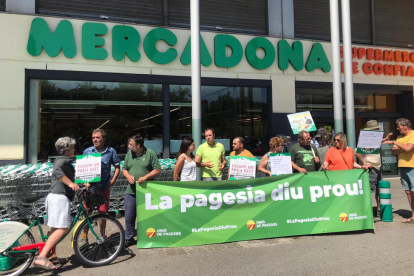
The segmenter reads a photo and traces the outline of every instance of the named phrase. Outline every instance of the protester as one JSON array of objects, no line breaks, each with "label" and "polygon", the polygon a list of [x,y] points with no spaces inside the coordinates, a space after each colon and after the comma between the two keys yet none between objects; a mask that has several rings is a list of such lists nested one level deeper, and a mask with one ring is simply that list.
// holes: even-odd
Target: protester
[{"label": "protester", "polygon": [[320,161],[319,154],[316,147],[313,145],[311,145],[311,139],[310,134],[306,131],[301,131],[298,135],[299,139],[299,143],[292,146],[290,150],[291,155],[292,165],[294,172],[299,172],[307,174],[307,172],[312,171],[317,171],[320,165]]},{"label": "protester", "polygon": [[[382,180],[381,173],[381,158],[380,153],[376,154],[362,154],[356,153],[357,158],[360,164],[367,167],[369,169],[369,173],[371,192],[375,192],[375,198],[377,206],[377,216],[380,212],[379,196],[379,192],[378,181]],[[366,127],[362,130],[380,130],[380,126],[376,120],[371,120],[366,123]]]},{"label": "protester", "polygon": [[194,158],[195,158],[193,152],[195,149],[195,144],[193,138],[185,137],[182,142],[179,151],[177,155],[177,160],[174,171],[174,181],[195,181],[197,176],[197,167]]},{"label": "protester", "polygon": [[124,200],[125,216],[125,246],[128,247],[136,243],[134,236],[136,217],[136,183],[141,184],[145,181],[154,179],[156,177],[161,173],[161,167],[156,154],[153,150],[149,149],[144,146],[144,138],[139,134],[132,137],[129,141],[129,146],[130,151],[126,154],[122,172],[129,184],[127,188]]},{"label": "protester", "polygon": [[[231,160],[231,156],[242,156],[247,157],[254,158],[254,156],[251,152],[244,148],[244,145],[245,141],[243,137],[237,137],[233,139],[232,147],[233,145],[233,150],[230,154],[229,165],[230,168]],[[229,179],[230,175],[230,173],[228,176]]]},{"label": "protester", "polygon": [[230,154],[230,156],[240,156],[249,157],[253,158],[254,156],[251,152],[244,148],[244,145],[245,141],[243,137],[237,137],[233,139],[233,145],[232,143],[233,149],[233,150]]},{"label": "protester", "polygon": [[335,147],[331,147],[326,154],[324,164],[323,162],[322,168],[325,170],[335,171],[336,170],[348,170],[356,168],[363,169],[367,169],[367,166],[362,166],[356,163],[354,157],[354,152],[351,148],[347,146],[347,142],[346,135],[342,132],[338,132],[334,137],[333,142]]},{"label": "protester", "polygon": [[321,139],[322,134],[327,133],[325,128],[322,127],[317,130],[317,134],[315,135],[311,141],[311,144],[316,145],[314,146],[319,147],[320,141],[320,137]]},{"label": "protester", "polygon": [[[86,149],[83,153],[85,155],[90,154],[101,153],[101,182],[96,182],[90,183],[91,187],[99,188],[102,192],[103,198],[105,203],[98,207],[98,213],[104,213],[108,212],[109,207],[110,191],[111,186],[115,183],[119,175],[120,171],[120,161],[115,150],[112,147],[106,146],[106,132],[102,129],[97,129],[93,130],[92,134],[92,138],[93,146]],[[106,220],[99,220],[100,233],[103,238],[105,236]],[[89,228],[85,227],[83,236],[80,242],[80,245],[83,246],[88,243],[87,234]],[[111,165],[115,166],[115,171],[111,180]],[[92,210],[88,211],[91,213]]]},{"label": "protester", "polygon": [[67,137],[63,137],[58,139],[55,145],[57,151],[60,156],[57,157],[53,164],[53,169],[51,179],[51,187],[50,192],[46,198],[45,203],[46,213],[45,224],[51,227],[51,233],[48,238],[43,249],[35,260],[34,265],[47,270],[52,270],[56,268],[55,264],[62,264],[67,262],[67,259],[61,259],[57,257],[54,250],[51,256],[47,256],[61,239],[68,231],[70,226],[71,220],[70,214],[71,212],[71,203],[79,186],[74,183],[75,179],[75,170],[69,159],[74,156],[76,143],[74,139]]},{"label": "protester", "polygon": [[[325,160],[325,157],[327,152],[331,146],[331,138],[329,133],[325,132],[324,134],[323,132],[319,138],[319,145],[317,148],[318,153],[320,158],[320,164],[323,164]],[[322,166],[321,165],[319,170],[322,170]]]},{"label": "protester", "polygon": [[394,141],[384,141],[383,144],[390,144],[394,145],[392,152],[393,155],[398,155],[398,166],[400,170],[401,180],[402,186],[405,191],[407,195],[408,200],[412,213],[411,217],[403,220],[403,223],[414,223],[414,133],[411,122],[405,118],[401,118],[396,121],[397,129],[401,135]]},{"label": "protester", "polygon": [[205,131],[205,136],[206,142],[199,146],[196,153],[195,161],[197,164],[197,166],[202,168],[202,177],[203,181],[215,181],[222,180],[222,172],[226,164],[225,155],[225,151],[224,146],[220,143],[215,141],[215,134],[214,129],[208,127]]},{"label": "protester", "polygon": [[270,151],[263,156],[259,165],[258,170],[269,176],[272,176],[270,164],[270,154],[273,153],[278,153],[282,152],[284,141],[282,138],[278,137],[274,137],[270,139],[269,143]]}]

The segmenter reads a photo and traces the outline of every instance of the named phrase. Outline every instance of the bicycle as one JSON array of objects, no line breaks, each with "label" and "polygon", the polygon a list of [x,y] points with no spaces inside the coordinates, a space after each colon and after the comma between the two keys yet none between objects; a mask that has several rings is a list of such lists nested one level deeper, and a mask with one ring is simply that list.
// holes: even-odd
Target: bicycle
[{"label": "bicycle", "polygon": [[[83,204],[86,200],[88,190],[83,186],[77,193],[79,201],[77,212],[70,226],[69,230],[61,239],[58,244],[65,239],[70,232],[75,227],[72,237],[72,245],[75,255],[84,265],[92,267],[107,265],[116,259],[124,247],[125,239],[125,234],[122,226],[119,221],[108,214],[101,214],[95,213],[89,216]],[[37,214],[35,203],[46,195],[38,195],[25,198],[21,201],[28,204],[32,203],[32,222],[29,226],[23,223],[15,221],[10,221],[0,222],[0,275],[17,276],[24,272],[31,264],[36,253],[39,254],[42,250],[48,237],[43,232],[40,220]],[[38,226],[40,235],[43,242],[37,244],[30,228]],[[81,240],[86,238],[87,242],[81,245]],[[105,227],[98,227],[104,223]],[[83,220],[78,221],[83,215]]]}]

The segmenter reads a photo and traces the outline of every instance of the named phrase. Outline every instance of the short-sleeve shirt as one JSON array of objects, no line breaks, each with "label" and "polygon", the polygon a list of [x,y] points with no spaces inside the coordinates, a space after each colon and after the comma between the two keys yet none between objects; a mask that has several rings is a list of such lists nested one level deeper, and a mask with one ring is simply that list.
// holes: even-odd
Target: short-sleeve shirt
[{"label": "short-sleeve shirt", "polygon": [[51,179],[51,186],[50,193],[55,194],[59,194],[66,195],[71,201],[76,193],[67,185],[61,182],[58,178],[65,176],[73,182],[75,182],[75,170],[70,161],[66,156],[60,156],[55,159],[53,165],[53,169]]},{"label": "short-sleeve shirt", "polygon": [[[249,151],[245,149],[244,148],[243,152],[238,155],[237,156],[240,156],[254,158],[253,154]],[[232,151],[230,154],[230,156],[236,156],[236,153],[234,152],[236,151]]]},{"label": "short-sleeve shirt", "polygon": [[350,148],[345,149],[347,150],[342,149],[338,149],[335,147],[331,147],[328,151],[325,157],[325,161],[328,161],[329,163],[328,169],[331,171],[339,170],[343,170],[354,169],[354,151]]},{"label": "short-sleeve shirt", "polygon": [[[407,167],[414,168],[414,151],[409,151],[411,152],[403,152],[398,155],[398,167]],[[401,135],[395,140],[398,142],[405,145],[406,144],[414,144],[414,131],[412,130],[411,132],[406,135]]]},{"label": "short-sleeve shirt", "polygon": [[[243,152],[238,155],[237,156],[241,156],[245,157],[254,158],[254,155],[249,151],[245,149],[244,148]],[[235,151],[232,151],[230,154],[230,156],[236,156],[236,154]],[[231,159],[229,159],[229,164],[231,161]]]},{"label": "short-sleeve shirt", "polygon": [[[319,164],[315,163],[314,156],[314,155],[319,158],[319,154],[317,149],[314,145],[304,146],[300,145],[300,143],[296,143],[298,144],[293,145],[290,150],[291,155],[291,159],[295,164],[301,168],[305,168],[308,172],[311,171],[317,171],[319,167]],[[294,172],[299,172],[296,170],[294,170]]]},{"label": "short-sleeve shirt", "polygon": [[221,143],[217,142],[212,146],[211,146],[206,142],[205,142],[198,147],[196,154],[197,155],[201,157],[203,163],[210,161],[215,166],[211,168],[206,167],[202,167],[202,177],[208,177],[221,178],[223,173],[219,170],[219,166],[221,162],[221,156],[225,154],[225,149],[223,145]]},{"label": "short-sleeve shirt", "polygon": [[[116,166],[120,165],[120,161],[115,150],[111,147],[106,147],[101,153],[101,181],[99,182],[95,182],[91,183],[90,182],[91,186],[95,186],[100,185],[104,191],[106,189],[111,179],[111,165]],[[99,153],[96,149],[96,148],[97,147],[93,146],[84,150],[84,155],[88,154]]]},{"label": "short-sleeve shirt", "polygon": [[[144,147],[143,151],[138,157],[134,152],[130,151],[127,153],[124,162],[123,170],[127,170],[130,175],[134,176],[134,177],[137,182],[139,178],[146,175],[155,169],[161,169],[161,167],[156,154],[153,150]],[[128,183],[128,186],[126,192],[127,194],[136,195],[136,184],[132,185]]]}]

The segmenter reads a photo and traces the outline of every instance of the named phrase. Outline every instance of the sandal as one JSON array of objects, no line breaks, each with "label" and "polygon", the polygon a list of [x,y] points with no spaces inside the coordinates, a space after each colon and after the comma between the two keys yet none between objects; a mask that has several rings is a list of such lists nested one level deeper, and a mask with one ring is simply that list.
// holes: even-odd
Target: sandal
[{"label": "sandal", "polygon": [[46,258],[36,257],[35,259],[35,263],[37,260],[44,261],[44,264],[42,265],[34,263],[34,267],[42,268],[43,269],[48,270],[52,270],[56,269],[56,266]]},{"label": "sandal", "polygon": [[54,258],[50,258],[49,261],[50,261],[55,265],[63,265],[69,262],[69,260],[70,259],[66,258],[52,257]]}]

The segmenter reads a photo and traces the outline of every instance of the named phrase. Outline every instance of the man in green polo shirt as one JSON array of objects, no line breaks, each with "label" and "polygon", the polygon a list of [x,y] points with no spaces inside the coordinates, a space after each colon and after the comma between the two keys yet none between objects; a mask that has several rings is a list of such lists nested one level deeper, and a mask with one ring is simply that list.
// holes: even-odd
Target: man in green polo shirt
[{"label": "man in green polo shirt", "polygon": [[221,143],[214,141],[215,135],[214,129],[208,127],[205,131],[205,136],[206,142],[200,145],[196,153],[195,161],[198,167],[202,167],[202,177],[203,181],[215,181],[222,180],[222,171],[226,164],[225,155],[225,151],[224,147]]},{"label": "man in green polo shirt", "polygon": [[134,234],[136,219],[136,183],[141,184],[145,181],[154,179],[156,177],[161,173],[161,167],[158,161],[158,157],[154,151],[145,147],[144,146],[144,138],[140,135],[134,135],[129,141],[128,147],[130,150],[126,155],[122,172],[129,184],[127,188],[124,201],[125,211],[125,247],[135,244]]}]

